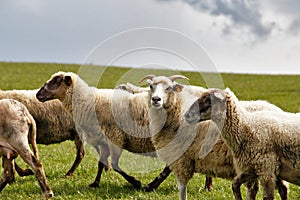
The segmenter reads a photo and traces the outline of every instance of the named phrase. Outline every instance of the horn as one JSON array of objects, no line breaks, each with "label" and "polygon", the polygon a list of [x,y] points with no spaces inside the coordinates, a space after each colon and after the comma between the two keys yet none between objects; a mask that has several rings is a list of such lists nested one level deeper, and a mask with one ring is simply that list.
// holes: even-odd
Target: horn
[{"label": "horn", "polygon": [[181,75],[173,75],[168,77],[171,81],[175,81],[177,79],[184,79],[188,80],[190,79],[185,76]]},{"label": "horn", "polygon": [[139,82],[139,84],[143,82],[144,80],[148,79],[153,80],[154,77],[156,77],[156,75],[151,74],[149,75],[148,75],[139,80],[138,84]]}]

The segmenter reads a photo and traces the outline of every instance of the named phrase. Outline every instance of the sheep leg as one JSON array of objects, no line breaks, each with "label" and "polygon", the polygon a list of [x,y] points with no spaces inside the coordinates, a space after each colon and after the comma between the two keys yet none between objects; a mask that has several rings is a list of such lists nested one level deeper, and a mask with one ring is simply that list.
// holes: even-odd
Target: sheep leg
[{"label": "sheep leg", "polygon": [[66,174],[65,176],[72,176],[75,170],[81,162],[85,154],[85,148],[83,143],[80,139],[79,137],[75,139],[76,150],[77,154],[76,152],[76,158],[72,166]]},{"label": "sheep leg", "polygon": [[3,155],[2,161],[3,173],[2,177],[0,181],[0,191],[8,184],[10,184],[14,182],[15,181],[14,170],[14,163],[13,159],[8,159],[4,156]]},{"label": "sheep leg", "polygon": [[257,179],[254,181],[249,181],[245,183],[247,184],[245,184],[247,188],[247,200],[255,200],[256,198],[257,193],[259,188]]},{"label": "sheep leg", "polygon": [[206,190],[210,191],[214,190],[213,189],[212,177],[208,176],[206,176],[205,187]]},{"label": "sheep leg", "polygon": [[168,177],[171,172],[170,168],[167,165],[162,172],[150,183],[146,186],[144,188],[145,191],[148,192],[152,191],[158,188],[161,183]]},{"label": "sheep leg", "polygon": [[278,178],[276,182],[276,184],[278,189],[279,195],[280,193],[281,200],[288,200],[288,186],[284,184],[284,181]]},{"label": "sheep leg", "polygon": [[261,182],[263,189],[263,199],[266,200],[273,200],[274,198],[274,192],[276,183],[275,182],[275,177],[272,175],[263,175],[261,178]]},{"label": "sheep leg", "polygon": [[98,164],[98,170],[97,175],[93,183],[90,184],[89,187],[94,188],[98,188],[100,184],[100,181],[103,169],[104,169],[104,165],[103,163],[99,161]]},{"label": "sheep leg", "polygon": [[19,176],[23,177],[24,176],[34,175],[33,171],[31,169],[27,169],[23,170],[22,168],[18,166],[16,162],[15,163],[15,168],[17,172],[19,175]]},{"label": "sheep leg", "polygon": [[30,152],[29,153],[22,155],[20,153],[20,155],[26,163],[30,165],[35,173],[35,175],[38,181],[42,191],[45,199],[51,199],[49,198],[53,197],[53,193],[49,185],[48,185],[44,170],[43,166],[39,160],[37,160],[35,156]]},{"label": "sheep leg", "polygon": [[124,177],[129,183],[133,185],[133,186],[136,190],[140,190],[142,186],[140,181],[136,180],[135,177],[129,175],[125,172],[120,169],[116,164],[115,166],[114,164],[113,169]]},{"label": "sheep leg", "polygon": [[110,156],[110,152],[107,144],[101,144],[101,146],[97,145],[94,146],[94,147],[97,151],[100,156],[100,159],[98,163],[98,170],[97,175],[93,183],[90,184],[89,187],[96,188],[98,188],[100,184],[100,180],[102,175],[103,170],[108,164],[108,157]]},{"label": "sheep leg", "polygon": [[256,180],[258,176],[255,174],[253,174],[243,173],[238,175],[233,179],[232,184],[232,188],[234,195],[235,199],[238,200],[242,200],[242,196],[241,194],[240,187],[243,183],[254,180],[255,178]]},{"label": "sheep leg", "polygon": [[110,150],[108,145],[106,144],[101,144],[100,149],[102,157],[100,157],[100,162],[103,163],[105,171],[109,170],[111,167],[110,168],[110,163],[108,162],[108,158],[110,155]]},{"label": "sheep leg", "polygon": [[[41,188],[44,198],[47,199],[51,198],[53,195],[53,193],[49,185],[48,185],[46,177],[44,171],[43,166],[41,163],[34,155],[31,151],[29,146],[28,143],[25,143],[23,142],[28,140],[26,136],[26,140],[24,137],[22,140],[16,140],[18,141],[11,140],[10,143],[12,146],[26,163],[30,165],[33,170]],[[18,134],[21,135],[25,135],[23,134]]]},{"label": "sheep leg", "polygon": [[179,198],[181,200],[186,200],[187,198],[187,183],[184,183],[180,181],[176,181],[178,182]]},{"label": "sheep leg", "polygon": [[129,183],[133,185],[134,188],[138,190],[141,189],[142,186],[140,181],[136,180],[135,177],[131,176],[126,173],[119,167],[118,162],[119,164],[119,159],[121,155],[122,151],[123,150],[119,148],[114,146],[115,145],[111,145],[110,147],[111,153],[111,160],[112,168],[117,172],[123,176]]}]

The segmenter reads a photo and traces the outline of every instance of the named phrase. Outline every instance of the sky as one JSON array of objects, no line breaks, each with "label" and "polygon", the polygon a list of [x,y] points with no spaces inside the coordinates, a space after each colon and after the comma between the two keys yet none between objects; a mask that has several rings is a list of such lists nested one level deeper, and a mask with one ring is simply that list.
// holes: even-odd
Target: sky
[{"label": "sky", "polygon": [[296,0],[158,0],[66,0],[62,1],[58,0],[45,1],[41,0],[21,0],[17,1],[5,0],[0,0],[0,61],[37,62],[44,62],[111,65],[126,66],[139,68],[144,67],[173,68],[172,69],[246,73],[291,74],[300,74],[300,1]]}]

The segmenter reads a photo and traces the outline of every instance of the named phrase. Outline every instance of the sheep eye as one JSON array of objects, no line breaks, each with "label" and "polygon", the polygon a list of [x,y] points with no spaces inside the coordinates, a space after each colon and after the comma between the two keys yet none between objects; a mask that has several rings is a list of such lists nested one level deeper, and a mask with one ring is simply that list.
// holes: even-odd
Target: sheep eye
[{"label": "sheep eye", "polygon": [[153,85],[151,83],[149,86],[151,90],[153,89]]},{"label": "sheep eye", "polygon": [[172,91],[172,87],[170,86],[169,85],[166,89],[166,92],[171,92]]}]

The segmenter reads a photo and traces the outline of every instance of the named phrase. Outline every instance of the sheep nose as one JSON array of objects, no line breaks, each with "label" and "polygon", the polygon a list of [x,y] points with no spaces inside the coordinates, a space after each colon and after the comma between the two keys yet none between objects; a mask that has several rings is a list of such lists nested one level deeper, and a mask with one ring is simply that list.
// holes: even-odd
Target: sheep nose
[{"label": "sheep nose", "polygon": [[155,97],[152,97],[152,101],[155,103],[156,103],[162,100],[161,99],[161,98],[157,96],[153,96]]}]

